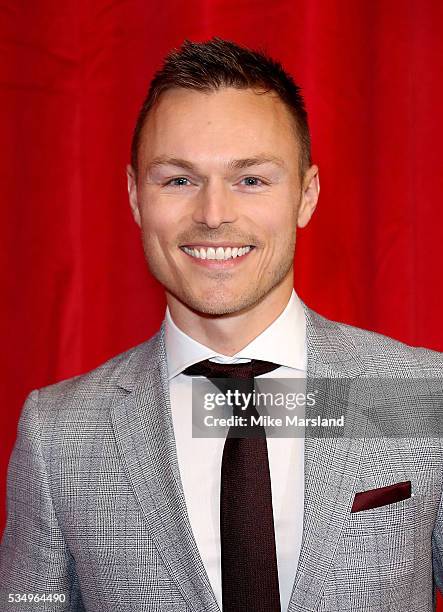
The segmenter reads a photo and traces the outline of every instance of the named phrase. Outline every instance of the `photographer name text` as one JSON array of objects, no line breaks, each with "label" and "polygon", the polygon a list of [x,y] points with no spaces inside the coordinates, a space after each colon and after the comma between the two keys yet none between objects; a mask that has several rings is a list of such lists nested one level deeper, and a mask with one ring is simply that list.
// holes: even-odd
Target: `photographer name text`
[{"label": "photographer name text", "polygon": [[319,415],[312,417],[303,418],[296,415],[286,415],[285,419],[278,417],[274,417],[267,415],[262,415],[256,416],[252,415],[248,417],[233,415],[229,417],[216,417],[212,415],[207,415],[204,419],[204,425],[208,427],[252,427],[256,426],[261,427],[311,427],[344,427],[344,415],[334,418],[326,418]]}]

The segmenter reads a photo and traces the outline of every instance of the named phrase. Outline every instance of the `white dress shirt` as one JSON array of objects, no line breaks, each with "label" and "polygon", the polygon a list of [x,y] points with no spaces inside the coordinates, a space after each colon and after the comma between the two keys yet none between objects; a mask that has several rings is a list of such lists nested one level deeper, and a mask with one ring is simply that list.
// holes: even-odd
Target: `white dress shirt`
[{"label": "white dress shirt", "polygon": [[[305,378],[307,361],[305,314],[300,301],[294,290],[285,309],[275,321],[251,342],[234,356],[224,356],[191,338],[175,325],[167,307],[165,318],[165,335],[172,417],[180,472],[190,522],[198,549],[220,608],[222,607],[220,533],[219,521],[220,477],[222,453],[225,440],[220,438],[192,438],[192,377],[180,373],[187,367],[208,358],[221,363],[240,363],[255,359],[265,360],[280,364],[279,368],[261,376],[275,378]],[[303,520],[304,484],[304,439],[300,437],[290,438],[267,437],[281,603],[281,610],[286,612],[292,590],[301,544]]]}]

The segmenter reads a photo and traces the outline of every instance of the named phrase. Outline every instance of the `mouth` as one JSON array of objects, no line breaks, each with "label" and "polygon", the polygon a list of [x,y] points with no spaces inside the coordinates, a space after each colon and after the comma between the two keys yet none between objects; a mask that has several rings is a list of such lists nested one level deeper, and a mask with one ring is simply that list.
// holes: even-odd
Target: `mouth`
[{"label": "mouth", "polygon": [[246,259],[255,248],[255,245],[211,245],[193,244],[191,245],[183,245],[179,247],[185,254],[194,260],[194,262],[207,267],[225,267],[235,265]]}]

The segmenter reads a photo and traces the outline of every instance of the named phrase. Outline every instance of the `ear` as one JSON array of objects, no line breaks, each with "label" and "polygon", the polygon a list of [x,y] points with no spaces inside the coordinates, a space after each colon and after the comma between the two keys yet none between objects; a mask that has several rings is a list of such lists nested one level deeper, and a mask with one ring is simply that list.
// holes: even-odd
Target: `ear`
[{"label": "ear", "polygon": [[136,174],[132,166],[128,165],[126,169],[127,175],[127,185],[129,197],[129,201],[133,216],[136,223],[140,228],[141,226],[140,211],[139,211],[137,195],[137,185]]},{"label": "ear", "polygon": [[318,167],[316,165],[312,165],[305,173],[302,183],[302,194],[301,201],[298,212],[297,222],[297,226],[301,228],[305,227],[309,222],[312,215],[316,207],[320,192],[319,171]]}]

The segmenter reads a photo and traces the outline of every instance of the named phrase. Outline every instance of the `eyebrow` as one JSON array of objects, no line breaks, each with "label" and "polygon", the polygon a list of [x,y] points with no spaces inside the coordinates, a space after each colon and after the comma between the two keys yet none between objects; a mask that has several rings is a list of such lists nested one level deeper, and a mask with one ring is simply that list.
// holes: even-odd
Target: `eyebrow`
[{"label": "eyebrow", "polygon": [[[243,169],[270,163],[283,167],[285,164],[283,159],[273,156],[257,156],[255,157],[229,160],[226,164],[227,168],[236,170]],[[192,172],[197,172],[197,167],[191,162],[185,159],[162,156],[153,159],[148,166],[148,170],[161,166],[168,165],[186,169]]]}]

